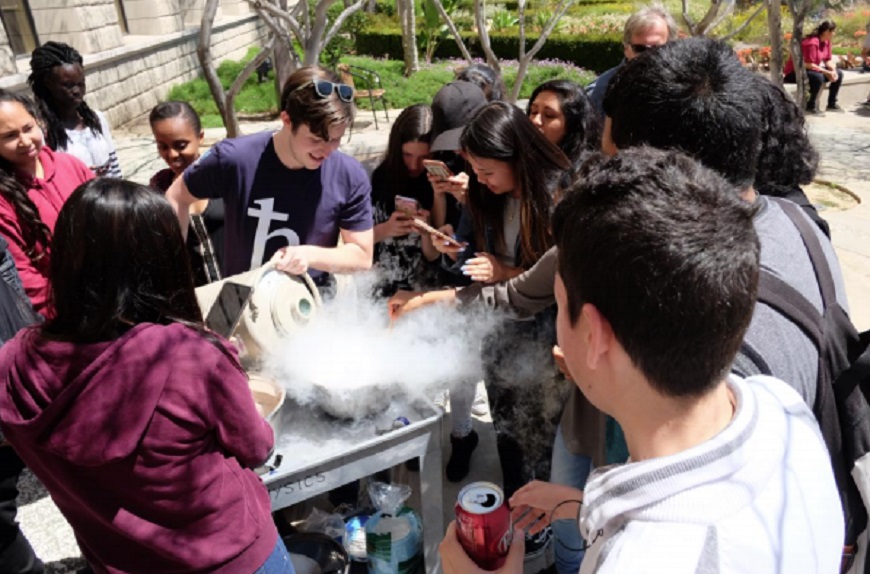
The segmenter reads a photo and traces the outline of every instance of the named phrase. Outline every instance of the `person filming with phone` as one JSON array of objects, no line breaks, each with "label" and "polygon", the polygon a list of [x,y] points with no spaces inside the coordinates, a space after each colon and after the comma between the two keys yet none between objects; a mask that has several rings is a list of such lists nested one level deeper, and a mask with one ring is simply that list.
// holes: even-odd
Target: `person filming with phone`
[{"label": "person filming with phone", "polygon": [[384,276],[375,290],[383,296],[390,296],[400,289],[415,285],[422,287],[431,286],[435,278],[435,271],[429,263],[437,260],[439,255],[426,232],[421,235],[420,230],[414,223],[414,218],[429,223],[434,194],[423,163],[429,158],[432,123],[432,112],[428,105],[419,104],[409,107],[401,113],[391,131],[386,156],[372,174],[372,203],[374,219],[375,266]]}]

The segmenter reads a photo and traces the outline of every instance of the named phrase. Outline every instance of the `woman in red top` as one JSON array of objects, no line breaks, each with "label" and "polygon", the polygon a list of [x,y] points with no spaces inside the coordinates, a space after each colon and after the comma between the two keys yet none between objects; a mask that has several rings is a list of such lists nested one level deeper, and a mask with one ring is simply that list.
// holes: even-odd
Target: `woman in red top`
[{"label": "woman in red top", "polygon": [[[824,115],[816,106],[818,95],[824,83],[831,82],[829,89],[827,111],[841,112],[844,110],[837,104],[837,97],[843,78],[843,73],[832,61],[831,41],[837,25],[831,21],[823,21],[801,44],[804,63],[810,86],[810,96],[806,106],[806,113],[817,115]],[[795,69],[793,60],[789,59],[784,69],[786,83],[796,83]]]},{"label": "woman in red top", "polygon": [[49,243],[60,209],[76,187],[94,177],[93,173],[81,162],[72,156],[51,150],[44,145],[44,137],[34,105],[28,98],[0,89],[0,232],[7,240],[24,288],[35,310],[45,316],[52,315],[48,300]]}]

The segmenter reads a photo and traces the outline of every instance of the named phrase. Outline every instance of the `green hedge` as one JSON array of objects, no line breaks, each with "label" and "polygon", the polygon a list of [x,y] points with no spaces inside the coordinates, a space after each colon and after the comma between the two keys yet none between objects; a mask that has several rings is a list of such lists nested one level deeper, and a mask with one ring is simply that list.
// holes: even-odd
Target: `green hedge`
[{"label": "green hedge", "polygon": [[[621,36],[573,36],[552,34],[535,57],[539,59],[555,59],[573,63],[578,66],[600,73],[618,64],[623,59],[623,49]],[[356,33],[356,54],[403,60],[402,38],[399,30],[367,30]],[[499,58],[516,59],[519,52],[519,35],[515,31],[490,35],[492,49]],[[435,53],[435,58],[461,58],[461,53],[451,35],[442,41]],[[476,35],[469,32],[461,34],[472,55],[476,57],[484,57]],[[535,35],[526,37],[526,48],[531,48],[537,39]]]}]

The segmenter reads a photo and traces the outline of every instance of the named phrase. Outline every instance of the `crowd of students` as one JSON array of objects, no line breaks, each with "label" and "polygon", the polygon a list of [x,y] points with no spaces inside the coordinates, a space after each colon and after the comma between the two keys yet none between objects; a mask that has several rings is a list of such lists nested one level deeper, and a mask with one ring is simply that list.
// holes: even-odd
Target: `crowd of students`
[{"label": "crowd of students", "polygon": [[[0,366],[0,454],[0,571],[25,574],[44,570],[14,521],[17,477],[25,463],[45,485],[74,530],[84,556],[96,572],[294,572],[270,516],[268,494],[252,469],[265,461],[275,440],[255,408],[235,348],[205,328],[193,287],[271,262],[290,274],[308,273],[328,296],[334,273],[378,269],[382,279],[375,290],[394,321],[428,304],[481,305],[510,313],[480,345],[504,486],[519,526],[503,572],[521,573],[524,553],[536,551],[554,535],[555,568],[559,572],[836,572],[854,540],[835,453],[826,449],[825,413],[819,408],[820,350],[798,325],[756,297],[762,268],[824,312],[818,272],[806,248],[806,232],[820,245],[840,307],[849,309],[828,229],[799,187],[812,179],[818,163],[800,110],[778,86],[742,68],[729,46],[709,39],[677,40],[675,22],[660,6],[641,8],[625,25],[625,61],[586,90],[566,80],[553,80],[535,88],[525,111],[501,100],[505,90],[499,75],[485,65],[468,66],[428,104],[404,109],[392,128],[386,154],[371,176],[337,147],[354,117],[353,90],[327,69],[301,68],[288,79],[280,97],[280,130],[225,140],[200,155],[203,132],[197,114],[183,102],[160,103],[149,116],[158,152],[168,165],[145,186],[123,181],[104,115],[85,105],[82,57],[66,44],[49,43],[34,52],[30,82],[37,102],[0,90],[0,238],[4,239]],[[467,477],[479,439],[470,424],[476,381],[463,381],[450,392],[452,449],[446,472],[452,482]],[[479,572],[449,526],[440,550],[446,574]],[[421,230],[414,217],[454,239]]]}]

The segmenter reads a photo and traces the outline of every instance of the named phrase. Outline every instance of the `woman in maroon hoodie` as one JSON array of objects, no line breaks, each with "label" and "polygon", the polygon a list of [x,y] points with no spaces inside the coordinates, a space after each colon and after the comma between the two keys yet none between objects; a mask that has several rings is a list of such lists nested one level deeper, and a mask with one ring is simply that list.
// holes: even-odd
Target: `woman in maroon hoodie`
[{"label": "woman in maroon hoodie", "polygon": [[51,315],[48,299],[49,241],[60,209],[76,187],[94,177],[93,173],[79,160],[67,154],[53,151],[44,145],[44,137],[34,105],[28,98],[0,89],[0,234],[8,240],[10,253],[14,260],[26,293],[36,311],[47,316]]},{"label": "woman in maroon hoodie", "polygon": [[195,296],[188,260],[177,219],[167,200],[142,185],[111,179],[96,179],[76,189],[61,211],[55,230],[50,275],[55,316],[41,326],[23,330],[0,350],[0,429],[44,485],[74,530],[83,553],[97,573],[293,573],[292,565],[271,519],[269,493],[251,468],[264,463],[274,443],[271,428],[258,414],[235,351],[227,342],[205,330]]}]

